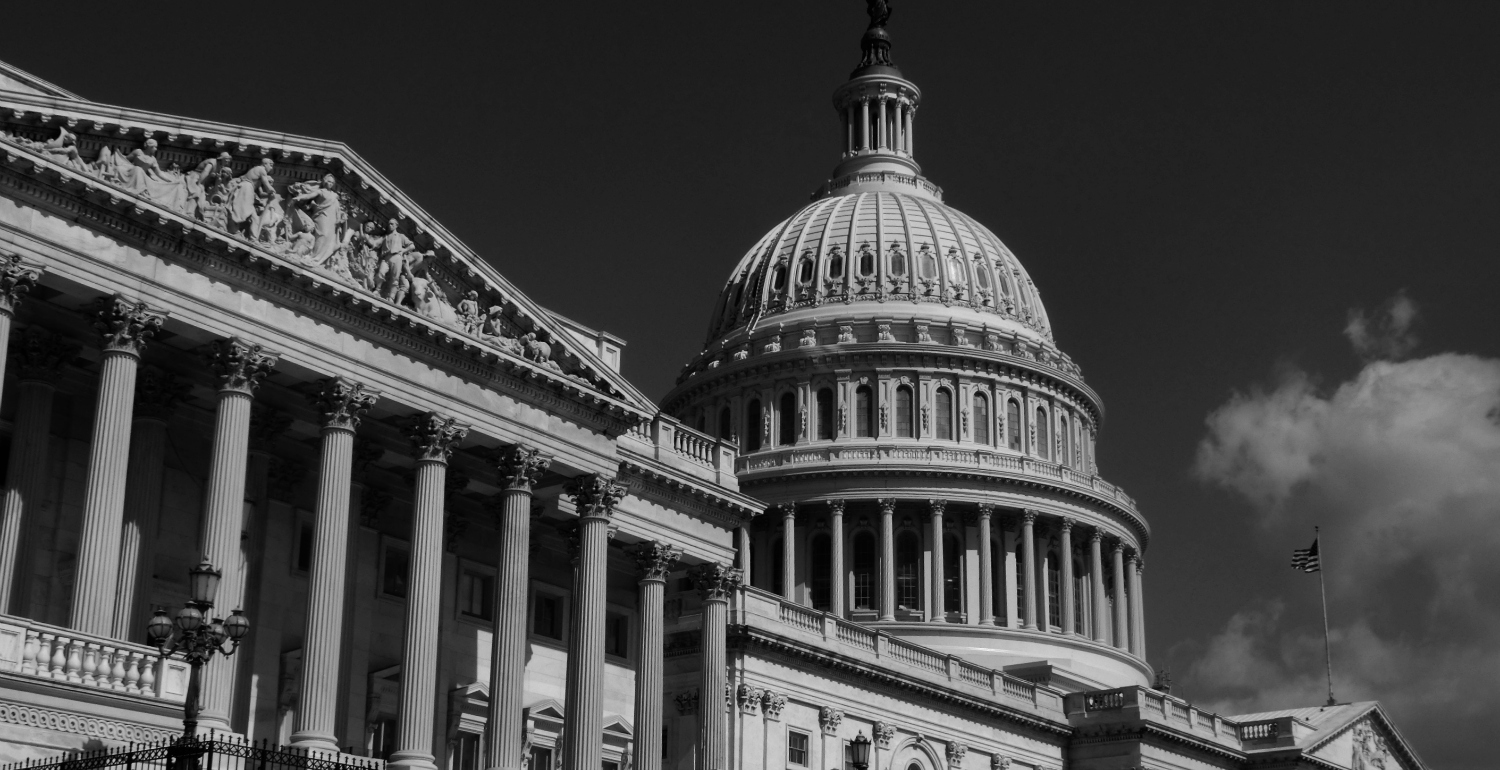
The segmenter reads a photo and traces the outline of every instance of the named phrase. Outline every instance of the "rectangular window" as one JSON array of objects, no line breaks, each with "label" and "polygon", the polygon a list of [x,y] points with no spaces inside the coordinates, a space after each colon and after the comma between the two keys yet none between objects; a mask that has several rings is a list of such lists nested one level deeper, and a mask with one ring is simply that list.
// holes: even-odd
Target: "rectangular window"
[{"label": "rectangular window", "polygon": [[461,615],[486,620],[492,620],[494,577],[486,572],[465,567],[460,573],[458,588],[458,608]]},{"label": "rectangular window", "polygon": [[397,734],[397,721],[393,718],[385,718],[377,721],[371,726],[370,751],[371,757],[382,760],[388,759],[395,749]]},{"label": "rectangular window", "polygon": [[605,760],[601,762],[602,770],[619,770],[619,763],[613,761]]},{"label": "rectangular window", "polygon": [[629,658],[629,615],[607,611],[606,615],[605,638],[605,654],[621,658]]},{"label": "rectangular window", "polygon": [[1048,623],[1054,627],[1060,627],[1062,620],[1060,587],[1061,589],[1060,570],[1056,569],[1047,569],[1047,587],[1049,599],[1048,608]]},{"label": "rectangular window", "polygon": [[539,636],[558,641],[563,639],[562,597],[543,593],[537,593],[534,600],[533,621],[533,633]]},{"label": "rectangular window", "polygon": [[384,544],[381,575],[381,589],[383,594],[390,597],[403,599],[407,597],[410,554],[405,542],[388,541]]},{"label": "rectangular window", "polygon": [[295,556],[295,568],[297,572],[305,574],[310,571],[314,540],[314,527],[310,521],[299,520],[299,524],[297,550]]},{"label": "rectangular window", "polygon": [[452,770],[480,770],[483,766],[479,755],[480,735],[473,733],[460,731],[454,746],[452,758]]},{"label": "rectangular window", "polygon": [[552,749],[543,747],[532,747],[530,751],[530,770],[552,770],[553,766],[553,753]]},{"label": "rectangular window", "polygon": [[787,760],[788,764],[806,767],[808,763],[809,737],[807,733],[788,730],[788,751]]}]

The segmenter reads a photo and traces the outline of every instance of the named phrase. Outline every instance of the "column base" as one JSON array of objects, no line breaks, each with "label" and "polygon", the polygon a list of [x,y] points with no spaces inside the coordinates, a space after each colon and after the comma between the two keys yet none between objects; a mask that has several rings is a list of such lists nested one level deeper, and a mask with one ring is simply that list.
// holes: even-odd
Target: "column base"
[{"label": "column base", "polygon": [[386,762],[387,770],[437,770],[434,755],[428,753],[413,751],[395,751]]},{"label": "column base", "polygon": [[292,734],[290,738],[290,746],[297,748],[322,751],[340,752],[336,736],[330,733],[303,732],[299,731]]}]

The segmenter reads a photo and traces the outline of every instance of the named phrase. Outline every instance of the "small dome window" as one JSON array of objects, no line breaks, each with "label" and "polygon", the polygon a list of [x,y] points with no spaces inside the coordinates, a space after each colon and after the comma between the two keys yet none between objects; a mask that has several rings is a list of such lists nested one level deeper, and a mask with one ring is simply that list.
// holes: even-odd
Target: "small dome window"
[{"label": "small dome window", "polygon": [[826,273],[828,278],[842,278],[845,273],[845,261],[844,254],[841,247],[835,246],[828,252]]},{"label": "small dome window", "polygon": [[938,267],[936,255],[929,246],[925,245],[918,250],[917,259],[920,276],[925,279],[932,280],[936,279],[938,274]]},{"label": "small dome window", "polygon": [[888,256],[891,274],[898,277],[908,275],[908,270],[907,257],[905,253],[898,245],[893,243],[889,249]]},{"label": "small dome window", "polygon": [[778,262],[773,269],[772,274],[772,290],[776,292],[782,292],[786,290],[787,272],[786,266],[784,262]]},{"label": "small dome window", "polygon": [[967,282],[963,261],[956,248],[951,248],[947,254],[948,274],[948,279],[951,284],[965,285]]},{"label": "small dome window", "polygon": [[866,277],[870,277],[875,275],[876,271],[875,256],[874,251],[868,243],[863,243],[860,249],[859,256],[859,275]]},{"label": "small dome window", "polygon": [[977,283],[980,289],[988,291],[992,288],[989,265],[981,257],[975,257],[975,270]]},{"label": "small dome window", "polygon": [[807,250],[800,259],[797,274],[797,281],[799,285],[805,286],[810,285],[814,277],[816,260],[815,253],[811,250]]}]

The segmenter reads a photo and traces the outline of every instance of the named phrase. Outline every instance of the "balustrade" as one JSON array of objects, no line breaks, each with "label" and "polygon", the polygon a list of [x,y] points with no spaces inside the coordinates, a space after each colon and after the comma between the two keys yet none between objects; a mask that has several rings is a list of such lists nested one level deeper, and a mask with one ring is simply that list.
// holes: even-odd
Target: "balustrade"
[{"label": "balustrade", "polygon": [[0,617],[0,670],[95,689],[106,690],[173,702],[183,702],[185,695],[188,667],[184,661],[162,660],[156,648],[94,636],[11,616]]},{"label": "balustrade", "polygon": [[1238,734],[1241,741],[1260,740],[1269,740],[1279,738],[1279,721],[1269,721],[1267,722],[1257,722],[1238,725]]}]

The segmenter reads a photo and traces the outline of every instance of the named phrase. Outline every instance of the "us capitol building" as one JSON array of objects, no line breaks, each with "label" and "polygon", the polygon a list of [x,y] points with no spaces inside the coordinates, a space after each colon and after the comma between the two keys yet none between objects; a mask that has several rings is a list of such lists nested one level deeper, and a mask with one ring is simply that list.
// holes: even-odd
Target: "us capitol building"
[{"label": "us capitol building", "polygon": [[[1152,529],[1132,498],[1100,475],[1095,453],[1104,405],[1057,343],[1039,292],[1014,253],[923,175],[912,150],[921,91],[892,64],[882,4],[874,3],[859,65],[832,98],[845,151],[810,203],[772,229],[733,266],[708,325],[708,341],[657,406],[619,374],[623,341],[539,306],[343,143],[93,102],[0,64],[0,333],[4,333],[0,537],[0,763],[163,740],[180,733],[191,667],[154,644],[192,597],[209,627],[244,637],[202,666],[199,729],[411,770],[1122,770],[1126,768],[1423,768],[1375,702],[1221,716],[1174,697],[1147,662],[1145,559]],[[210,608],[197,593],[210,568],[220,575]]]}]

